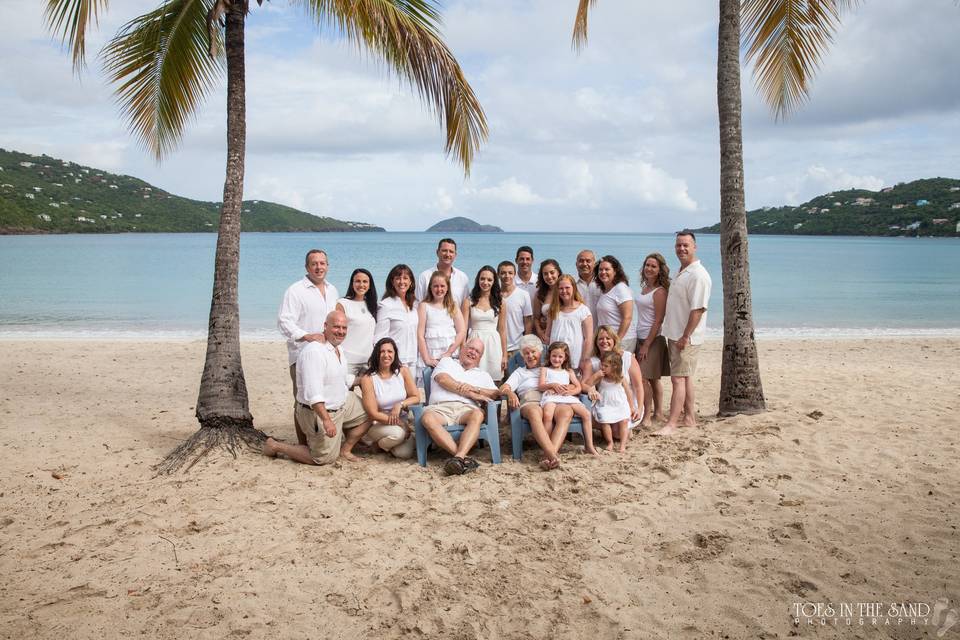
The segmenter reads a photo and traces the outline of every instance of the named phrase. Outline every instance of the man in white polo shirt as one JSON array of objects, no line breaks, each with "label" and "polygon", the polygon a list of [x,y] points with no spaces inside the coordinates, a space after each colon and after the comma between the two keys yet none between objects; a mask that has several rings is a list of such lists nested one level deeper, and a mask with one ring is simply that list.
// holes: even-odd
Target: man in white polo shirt
[{"label": "man in white polo shirt", "polygon": [[299,431],[306,435],[306,444],[288,444],[268,438],[263,446],[263,454],[271,457],[282,454],[297,462],[318,465],[330,464],[340,457],[353,461],[357,460],[351,450],[371,425],[357,394],[348,391],[348,370],[346,358],[340,347],[347,333],[347,321],[344,312],[335,310],[329,313],[324,324],[324,342],[312,341],[301,349],[297,362],[297,406],[295,417]]},{"label": "man in white polo shirt", "polygon": [[[479,403],[497,399],[500,393],[488,372],[477,367],[484,350],[483,342],[476,337],[467,341],[461,349],[459,362],[449,357],[442,358],[434,370],[431,380],[430,401],[422,416],[422,423],[433,441],[453,456],[444,463],[444,470],[447,475],[461,475],[478,467],[477,461],[466,456],[477,442],[484,415]],[[458,443],[444,427],[450,424],[466,425]]]},{"label": "man in white polo shirt", "polygon": [[532,271],[534,257],[533,250],[530,246],[522,246],[517,249],[515,257],[517,268],[517,273],[515,277],[515,285],[520,289],[526,292],[532,301],[536,294],[537,286],[537,274]]},{"label": "man in white polo shirt", "polygon": [[578,278],[576,284],[579,293],[581,297],[593,316],[597,318],[597,303],[598,299],[602,293],[595,279],[596,256],[592,250],[584,249],[577,254],[575,265],[578,273]]},{"label": "man in white polo shirt", "polygon": [[707,316],[707,308],[712,286],[711,278],[696,256],[696,239],[693,231],[685,230],[678,233],[675,240],[675,251],[681,265],[680,271],[672,280],[668,294],[662,334],[667,338],[671,373],[672,394],[668,422],[653,435],[670,435],[679,427],[697,427],[693,379],[696,370],[699,351],[703,340]]},{"label": "man in white polo shirt", "polygon": [[450,291],[458,310],[464,298],[469,296],[470,290],[470,280],[466,273],[453,266],[457,253],[457,244],[452,238],[444,238],[439,241],[436,253],[438,261],[435,268],[424,270],[418,277],[415,292],[417,301],[422,301],[428,293],[430,278],[434,271],[439,271],[447,276],[450,282]]},{"label": "man in white polo shirt", "polygon": [[525,334],[532,333],[533,328],[532,319],[532,301],[527,292],[517,287],[514,280],[516,271],[513,263],[509,261],[502,261],[498,266],[498,277],[500,281],[502,300],[505,306],[505,315],[508,362],[519,349],[520,338]]},{"label": "man in white polo shirt", "polygon": [[[324,323],[328,313],[335,308],[339,295],[335,286],[325,281],[328,270],[328,257],[324,250],[312,249],[305,255],[306,276],[289,286],[284,294],[278,314],[278,328],[287,340],[288,358],[288,365],[293,387],[293,396],[297,398],[296,377],[296,363],[300,349],[310,342],[322,340]],[[297,436],[299,444],[306,444],[306,437],[297,429]]]}]

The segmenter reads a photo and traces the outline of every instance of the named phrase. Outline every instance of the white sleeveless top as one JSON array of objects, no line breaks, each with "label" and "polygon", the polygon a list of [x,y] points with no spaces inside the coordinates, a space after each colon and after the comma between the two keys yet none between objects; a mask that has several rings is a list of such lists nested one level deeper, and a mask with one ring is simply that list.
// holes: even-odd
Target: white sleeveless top
[{"label": "white sleeveless top", "polygon": [[649,333],[650,328],[653,324],[655,320],[655,315],[654,296],[655,292],[662,288],[658,286],[645,295],[641,293],[636,296],[635,301],[637,333],[637,337],[641,340],[645,340]]},{"label": "white sleeveless top", "polygon": [[396,405],[406,399],[407,395],[404,383],[403,377],[399,372],[385,380],[377,373],[371,375],[378,407],[382,412],[389,412]]},{"label": "white sleeveless top", "polygon": [[347,320],[348,328],[346,337],[340,347],[347,356],[348,364],[353,365],[366,363],[370,357],[374,342],[373,338],[376,321],[363,301],[356,301],[345,298],[341,298],[336,302],[343,307]]}]

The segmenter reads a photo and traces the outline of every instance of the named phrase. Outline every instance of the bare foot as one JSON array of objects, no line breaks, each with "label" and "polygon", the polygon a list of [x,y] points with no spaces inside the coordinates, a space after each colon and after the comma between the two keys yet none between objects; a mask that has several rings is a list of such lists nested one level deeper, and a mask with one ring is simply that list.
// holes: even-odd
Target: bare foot
[{"label": "bare foot", "polygon": [[614,445],[613,441],[609,441],[606,446],[606,450],[609,451],[613,451],[614,449]]},{"label": "bare foot", "polygon": [[351,462],[358,462],[362,461],[362,459],[353,454],[352,451],[348,450],[341,449],[340,453],[340,457],[347,460]]},{"label": "bare foot", "polygon": [[668,424],[658,430],[651,433],[650,436],[667,436],[671,435],[676,432],[676,427]]},{"label": "bare foot", "polygon": [[698,425],[695,420],[691,420],[685,419],[684,420],[680,425],[677,426],[684,428],[697,427]]},{"label": "bare foot", "polygon": [[640,423],[640,427],[645,428],[650,428],[654,425],[653,424],[652,420],[646,419],[645,419]]},{"label": "bare foot", "polygon": [[599,450],[594,447],[595,448],[590,448],[584,447],[585,454],[586,453],[592,455],[596,457],[600,457],[602,453],[604,453],[605,452],[601,449]]},{"label": "bare foot", "polygon": [[620,452],[621,454],[626,452],[626,445],[622,443],[618,450],[619,454]]},{"label": "bare foot", "polygon": [[262,446],[262,455],[269,457],[276,457],[278,450],[275,445],[276,445],[276,441],[272,438],[268,437]]},{"label": "bare foot", "polygon": [[668,417],[661,413],[662,414],[656,414],[653,416],[653,420],[658,423],[663,423],[667,422]]}]

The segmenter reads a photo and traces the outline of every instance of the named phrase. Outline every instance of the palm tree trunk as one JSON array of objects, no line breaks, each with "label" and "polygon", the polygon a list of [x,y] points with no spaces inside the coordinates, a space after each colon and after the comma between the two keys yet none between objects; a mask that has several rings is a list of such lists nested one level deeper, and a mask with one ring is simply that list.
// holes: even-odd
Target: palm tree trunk
[{"label": "palm tree trunk", "polygon": [[759,363],[754,334],[749,268],[748,241],[745,209],[740,70],[740,0],[720,0],[720,14],[718,40],[718,74],[717,85],[720,134],[720,190],[721,194],[720,231],[724,319],[724,331],[719,412],[721,416],[764,411],[766,407],[760,376]]},{"label": "palm tree trunk", "polygon": [[267,436],[254,428],[240,356],[238,285],[242,198],[245,163],[245,71],[244,26],[248,3],[243,0],[235,0],[226,14],[225,48],[227,60],[227,154],[226,173],[216,249],[214,281],[208,327],[207,349],[196,408],[196,415],[200,423],[200,430],[174,450],[157,468],[162,473],[171,473],[180,468],[193,456],[187,470],[214,447],[223,447],[235,456],[240,442],[255,447]]}]

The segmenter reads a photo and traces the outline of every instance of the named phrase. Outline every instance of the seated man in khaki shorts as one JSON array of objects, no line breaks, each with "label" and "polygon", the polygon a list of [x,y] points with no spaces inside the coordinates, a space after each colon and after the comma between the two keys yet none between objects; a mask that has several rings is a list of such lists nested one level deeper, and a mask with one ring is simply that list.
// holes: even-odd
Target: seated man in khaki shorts
[{"label": "seated man in khaki shorts", "polygon": [[[481,340],[474,338],[467,341],[461,350],[459,362],[448,357],[441,359],[434,370],[431,380],[430,402],[423,414],[422,423],[433,441],[453,456],[444,463],[444,470],[447,475],[459,475],[478,468],[477,461],[467,456],[478,439],[481,426],[484,420],[484,413],[478,403],[497,399],[500,395],[490,375],[477,367],[485,348]],[[458,443],[444,427],[451,424],[460,424],[465,426]]]},{"label": "seated man in khaki shorts", "polygon": [[292,445],[268,438],[263,446],[263,454],[271,457],[282,454],[297,462],[318,465],[331,464],[340,456],[352,461],[359,460],[352,453],[352,448],[370,426],[370,422],[357,395],[348,391],[348,368],[345,354],[339,348],[347,334],[347,319],[341,311],[334,311],[327,314],[323,334],[326,342],[310,342],[300,350],[296,365],[297,389],[297,406],[295,415],[297,426],[307,439],[307,445]]}]

